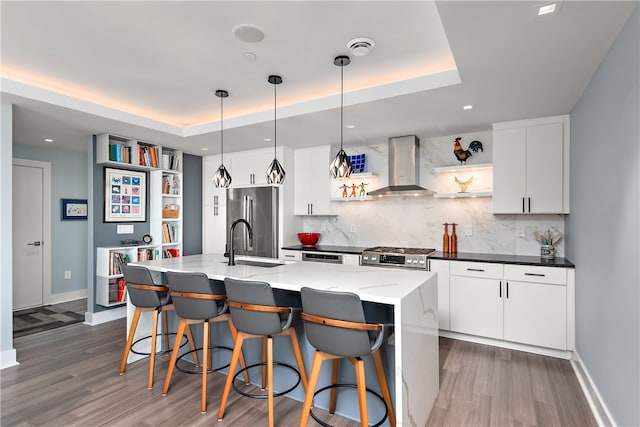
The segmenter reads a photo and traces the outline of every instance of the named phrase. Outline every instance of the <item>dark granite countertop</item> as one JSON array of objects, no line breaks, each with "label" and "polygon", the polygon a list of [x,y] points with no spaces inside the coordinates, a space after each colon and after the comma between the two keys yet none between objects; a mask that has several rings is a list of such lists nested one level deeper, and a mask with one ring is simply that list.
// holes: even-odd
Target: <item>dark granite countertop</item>
[{"label": "dark granite countertop", "polygon": [[313,247],[306,247],[300,244],[296,245],[285,246],[280,249],[287,250],[296,250],[310,252],[324,252],[331,253],[350,254],[361,255],[364,250],[368,248],[364,247],[339,246],[323,245],[316,245]]},{"label": "dark granite countertop", "polygon": [[452,254],[447,254],[437,251],[429,256],[432,259],[438,259],[462,261],[496,263],[539,266],[569,268],[575,268],[575,265],[570,261],[564,258],[558,257],[550,260],[535,256],[507,255],[501,254],[462,253]]}]

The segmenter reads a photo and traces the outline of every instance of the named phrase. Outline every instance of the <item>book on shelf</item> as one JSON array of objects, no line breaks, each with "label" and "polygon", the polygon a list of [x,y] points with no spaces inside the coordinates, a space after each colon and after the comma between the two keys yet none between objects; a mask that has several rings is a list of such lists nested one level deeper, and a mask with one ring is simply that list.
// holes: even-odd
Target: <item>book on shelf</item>
[{"label": "book on shelf", "polygon": [[163,252],[163,258],[171,258],[180,257],[180,250],[176,248],[168,248],[170,249],[165,249]]},{"label": "book on shelf", "polygon": [[122,272],[121,265],[125,265],[130,262],[130,258],[128,254],[121,253],[117,252],[110,252],[109,257],[110,257],[109,262],[110,262],[109,269],[109,275],[116,275],[123,274]]},{"label": "book on shelf", "polygon": [[116,280],[116,284],[117,292],[116,302],[124,302],[126,293],[125,290],[125,283],[126,285],[125,278],[121,277]]},{"label": "book on shelf", "polygon": [[174,243],[178,241],[177,236],[177,227],[175,224],[171,223],[164,223],[162,224],[163,228],[163,243]]}]

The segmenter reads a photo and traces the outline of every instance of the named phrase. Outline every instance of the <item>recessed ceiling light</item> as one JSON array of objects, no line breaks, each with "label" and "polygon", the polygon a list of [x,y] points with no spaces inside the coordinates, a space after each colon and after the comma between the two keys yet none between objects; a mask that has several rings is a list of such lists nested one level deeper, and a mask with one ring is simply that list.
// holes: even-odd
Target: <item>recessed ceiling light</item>
[{"label": "recessed ceiling light", "polygon": [[55,140],[48,138],[44,138],[44,142],[52,142]]},{"label": "recessed ceiling light", "polygon": [[549,14],[555,12],[556,8],[556,3],[551,3],[551,4],[540,6],[538,10],[538,16]]},{"label": "recessed ceiling light", "polygon": [[375,45],[374,40],[368,37],[358,37],[348,42],[346,46],[351,52],[355,56],[364,56],[368,54]]},{"label": "recessed ceiling light", "polygon": [[272,139],[268,137],[264,137],[266,138],[263,138],[265,142],[269,142],[273,140]]},{"label": "recessed ceiling light", "polygon": [[210,149],[207,147],[202,147],[201,150],[203,151],[207,151]]},{"label": "recessed ceiling light", "polygon": [[347,124],[346,126],[348,129],[352,129],[356,127],[356,125],[352,124]]},{"label": "recessed ceiling light", "polygon": [[248,24],[240,24],[233,28],[232,32],[237,39],[244,42],[249,43],[257,43],[263,40],[265,36],[263,30],[256,25]]},{"label": "recessed ceiling light", "polygon": [[251,52],[245,52],[243,55],[244,59],[251,62],[254,62],[256,59],[257,58],[255,54]]},{"label": "recessed ceiling light", "polygon": [[470,105],[464,105],[463,108],[465,110],[469,110],[473,108],[473,105],[469,104]]}]

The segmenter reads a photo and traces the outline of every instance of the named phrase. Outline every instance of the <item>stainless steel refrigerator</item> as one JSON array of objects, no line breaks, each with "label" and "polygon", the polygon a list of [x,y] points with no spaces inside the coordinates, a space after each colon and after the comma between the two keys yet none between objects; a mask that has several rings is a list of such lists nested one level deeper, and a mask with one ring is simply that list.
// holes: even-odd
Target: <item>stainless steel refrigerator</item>
[{"label": "stainless steel refrigerator", "polygon": [[245,255],[278,258],[278,191],[277,187],[266,186],[264,187],[230,188],[227,192],[227,250],[230,250],[229,232],[231,225],[236,219],[243,218],[248,221],[251,226],[253,234],[251,245],[247,228],[242,222],[235,227],[234,240],[234,255]]}]

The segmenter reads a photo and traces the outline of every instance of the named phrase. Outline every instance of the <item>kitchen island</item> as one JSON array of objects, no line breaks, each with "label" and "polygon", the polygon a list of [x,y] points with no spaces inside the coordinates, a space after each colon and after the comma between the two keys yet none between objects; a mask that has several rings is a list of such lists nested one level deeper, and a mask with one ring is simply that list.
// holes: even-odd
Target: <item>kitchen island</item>
[{"label": "kitchen island", "polygon": [[[204,272],[211,279],[222,280],[226,277],[241,279],[267,281],[274,289],[296,293],[304,286],[319,289],[350,292],[357,294],[365,304],[381,309],[368,311],[390,312],[394,326],[394,332],[387,346],[391,353],[387,358],[387,371],[396,413],[397,425],[425,425],[439,390],[439,364],[438,341],[437,282],[435,274],[427,271],[412,271],[348,265],[333,265],[263,259],[237,257],[236,262],[261,261],[254,264],[275,263],[275,266],[244,265],[227,266],[227,259],[220,255],[206,254],[135,263],[160,272],[171,271]],[[310,368],[312,350],[306,340],[301,340],[306,367]],[[357,403],[352,407],[336,413],[357,419]],[[367,373],[367,382],[377,389],[375,378]],[[302,401],[303,394],[289,396]],[[323,407],[321,400],[317,405]]]}]

